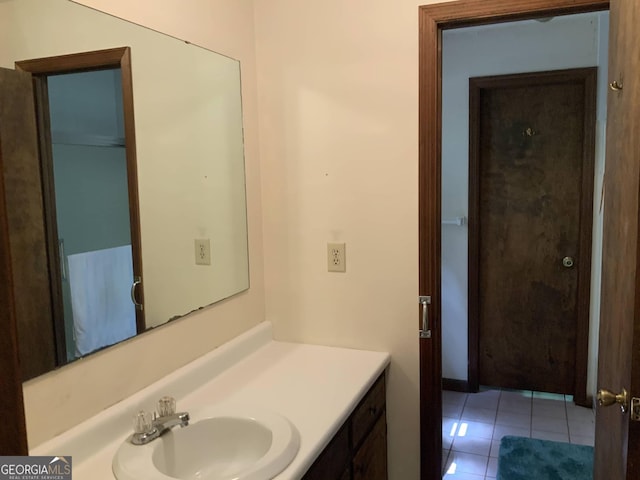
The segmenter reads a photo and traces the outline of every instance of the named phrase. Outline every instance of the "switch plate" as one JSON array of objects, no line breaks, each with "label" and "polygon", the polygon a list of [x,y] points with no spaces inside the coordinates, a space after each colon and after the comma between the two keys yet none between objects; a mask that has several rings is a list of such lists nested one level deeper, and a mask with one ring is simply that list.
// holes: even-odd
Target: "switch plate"
[{"label": "switch plate", "polygon": [[196,265],[211,265],[210,243],[210,239],[195,239],[195,261]]},{"label": "switch plate", "polygon": [[328,272],[346,272],[346,243],[327,243],[327,250]]}]

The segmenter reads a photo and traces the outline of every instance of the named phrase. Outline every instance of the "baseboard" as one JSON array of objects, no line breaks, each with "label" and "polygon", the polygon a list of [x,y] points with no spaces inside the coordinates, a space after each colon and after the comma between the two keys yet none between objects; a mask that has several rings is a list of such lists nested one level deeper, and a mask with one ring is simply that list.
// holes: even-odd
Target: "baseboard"
[{"label": "baseboard", "polygon": [[472,392],[469,382],[465,380],[452,379],[448,378],[442,378],[442,389],[444,390],[460,392],[468,393]]}]

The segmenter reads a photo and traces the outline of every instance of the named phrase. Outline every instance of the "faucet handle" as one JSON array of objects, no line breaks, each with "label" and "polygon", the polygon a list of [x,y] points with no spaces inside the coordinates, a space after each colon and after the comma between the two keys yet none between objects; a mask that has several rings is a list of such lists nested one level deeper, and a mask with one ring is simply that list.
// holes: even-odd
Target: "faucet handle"
[{"label": "faucet handle", "polygon": [[174,397],[168,396],[164,396],[158,401],[157,408],[157,414],[161,417],[169,416],[175,414],[176,410],[176,401]]},{"label": "faucet handle", "polygon": [[153,428],[152,418],[150,413],[143,410],[141,410],[133,417],[133,427],[134,433],[139,434],[149,433]]}]

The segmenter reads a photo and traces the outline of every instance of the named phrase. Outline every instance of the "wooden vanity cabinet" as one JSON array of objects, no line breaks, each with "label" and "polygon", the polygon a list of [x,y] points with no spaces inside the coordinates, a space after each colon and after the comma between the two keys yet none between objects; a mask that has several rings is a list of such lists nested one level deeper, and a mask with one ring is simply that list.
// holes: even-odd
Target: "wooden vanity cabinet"
[{"label": "wooden vanity cabinet", "polygon": [[355,451],[352,463],[353,480],[387,479],[387,462],[386,439],[386,423],[383,415],[381,415],[376,422],[370,433],[364,440],[360,447]]},{"label": "wooden vanity cabinet", "polygon": [[376,381],[348,419],[304,476],[302,480],[387,480],[386,409],[386,392],[384,372]]},{"label": "wooden vanity cabinet", "polygon": [[351,459],[349,440],[349,429],[347,424],[344,424],[323,451],[303,478],[305,480],[318,480],[343,479],[347,480],[351,478],[351,471],[350,467]]}]

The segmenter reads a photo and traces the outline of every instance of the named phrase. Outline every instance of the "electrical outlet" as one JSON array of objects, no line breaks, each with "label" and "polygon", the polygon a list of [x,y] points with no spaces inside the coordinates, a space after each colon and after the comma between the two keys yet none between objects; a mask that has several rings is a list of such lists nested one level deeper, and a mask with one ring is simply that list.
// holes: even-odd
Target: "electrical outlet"
[{"label": "electrical outlet", "polygon": [[210,239],[195,239],[195,261],[196,265],[211,265],[210,243]]},{"label": "electrical outlet", "polygon": [[327,243],[327,250],[328,272],[346,272],[346,254],[345,243]]}]

